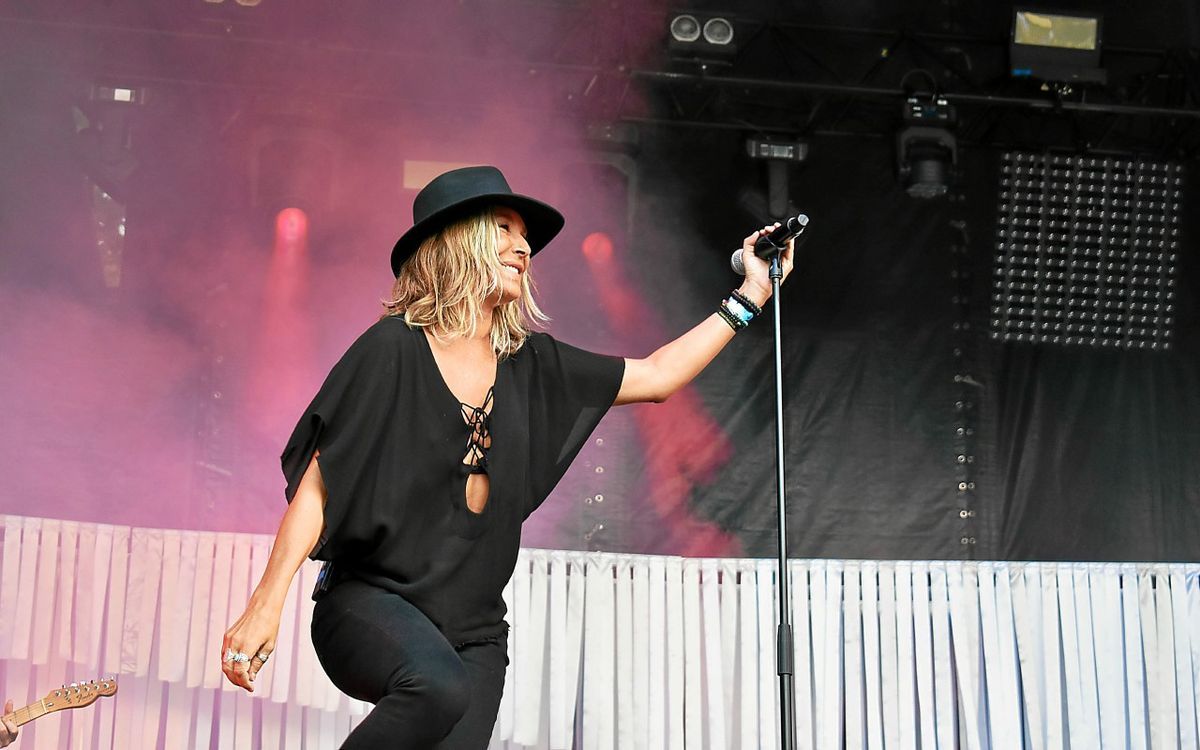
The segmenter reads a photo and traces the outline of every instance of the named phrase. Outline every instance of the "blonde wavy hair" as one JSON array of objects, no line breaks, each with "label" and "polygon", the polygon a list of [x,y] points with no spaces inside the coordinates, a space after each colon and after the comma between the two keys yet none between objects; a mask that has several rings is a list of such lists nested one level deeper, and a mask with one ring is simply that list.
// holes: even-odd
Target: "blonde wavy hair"
[{"label": "blonde wavy hair", "polygon": [[[435,337],[441,340],[475,336],[486,301],[502,292],[502,266],[497,247],[498,228],[493,210],[490,208],[453,222],[423,241],[413,255],[404,262],[392,288],[391,298],[382,302],[387,311],[380,317],[401,316],[410,327],[428,328]],[[500,358],[510,356],[520,349],[533,327],[549,320],[536,303],[532,294],[536,289],[527,267],[521,278],[522,293],[519,299],[497,306],[493,311],[490,335],[493,349]]]}]

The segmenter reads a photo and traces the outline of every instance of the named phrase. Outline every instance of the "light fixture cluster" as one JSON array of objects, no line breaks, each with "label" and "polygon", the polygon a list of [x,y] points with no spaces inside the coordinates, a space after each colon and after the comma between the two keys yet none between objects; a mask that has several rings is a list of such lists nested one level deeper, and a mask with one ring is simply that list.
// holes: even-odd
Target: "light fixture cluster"
[{"label": "light fixture cluster", "polygon": [[732,19],[725,16],[686,12],[673,16],[669,25],[668,50],[674,55],[682,58],[703,59],[714,61],[730,58],[736,54],[735,25]]},{"label": "light fixture cluster", "polygon": [[1183,171],[1180,165],[1145,160],[1010,152],[1002,156],[991,318],[991,337],[1001,340],[1132,349],[1169,349],[1174,312]]}]

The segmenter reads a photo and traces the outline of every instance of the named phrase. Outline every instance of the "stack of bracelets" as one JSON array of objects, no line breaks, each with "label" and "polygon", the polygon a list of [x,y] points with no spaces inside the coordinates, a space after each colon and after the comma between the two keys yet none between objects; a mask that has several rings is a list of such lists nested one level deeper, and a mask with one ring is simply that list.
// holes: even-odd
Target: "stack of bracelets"
[{"label": "stack of bracelets", "polygon": [[762,309],[738,290],[734,290],[726,300],[722,302],[717,311],[721,318],[732,328],[735,333],[746,327],[756,317],[762,313]]}]

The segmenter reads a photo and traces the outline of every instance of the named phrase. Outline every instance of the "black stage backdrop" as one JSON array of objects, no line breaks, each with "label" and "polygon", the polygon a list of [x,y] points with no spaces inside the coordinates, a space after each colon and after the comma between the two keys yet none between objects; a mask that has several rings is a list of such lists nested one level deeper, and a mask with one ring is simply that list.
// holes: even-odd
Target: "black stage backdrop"
[{"label": "black stage backdrop", "polygon": [[[892,144],[887,140],[815,139],[807,162],[793,170],[791,201],[812,218],[809,240],[785,289],[783,312],[789,524],[793,555],[802,557],[1135,560],[1200,559],[1200,341],[1195,300],[1200,268],[1189,227],[1183,243],[1174,349],[1155,353],[993,342],[987,331],[994,246],[997,153],[983,149],[965,154],[960,196],[940,201],[912,200],[895,182]],[[671,529],[648,523],[644,495],[658,492],[644,461],[656,441],[681,441],[692,454],[718,453],[685,479],[686,511],[732,535],[745,555],[770,556],[776,549],[770,322],[761,319],[734,341],[694,385],[709,420],[694,421],[694,408],[675,409],[660,430],[641,429],[642,446],[624,462],[631,477],[621,508],[607,507],[605,546],[650,551],[664,546],[703,553],[681,537],[698,532],[693,520]],[[671,332],[680,332],[713,307],[735,278],[725,269],[728,249],[756,223],[744,195],[765,186],[765,177],[740,155],[739,135],[672,132],[653,139],[638,157],[640,200],[630,254],[638,259],[636,278],[647,307],[661,311]],[[1195,214],[1195,190],[1189,185],[1184,212]],[[689,425],[713,425],[717,432],[698,437]]]}]

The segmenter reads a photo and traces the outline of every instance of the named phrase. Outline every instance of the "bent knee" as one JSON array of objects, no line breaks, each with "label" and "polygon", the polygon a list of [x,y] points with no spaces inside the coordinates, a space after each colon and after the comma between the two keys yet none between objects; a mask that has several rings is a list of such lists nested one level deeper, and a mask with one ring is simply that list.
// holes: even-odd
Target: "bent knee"
[{"label": "bent knee", "polygon": [[468,672],[460,660],[455,656],[418,670],[407,670],[405,674],[398,674],[389,692],[405,694],[420,704],[432,721],[445,721],[450,728],[465,714],[471,698],[471,687]]}]

